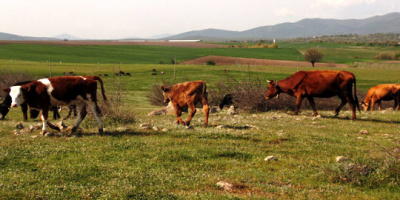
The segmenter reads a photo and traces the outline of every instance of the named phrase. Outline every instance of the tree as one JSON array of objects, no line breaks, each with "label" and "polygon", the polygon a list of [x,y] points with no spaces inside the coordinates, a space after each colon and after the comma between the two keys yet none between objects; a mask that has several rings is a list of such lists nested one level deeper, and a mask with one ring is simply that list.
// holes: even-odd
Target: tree
[{"label": "tree", "polygon": [[319,51],[316,49],[309,49],[305,52],[304,57],[304,59],[309,62],[311,62],[313,67],[315,67],[315,62],[319,62],[323,57],[323,54]]}]

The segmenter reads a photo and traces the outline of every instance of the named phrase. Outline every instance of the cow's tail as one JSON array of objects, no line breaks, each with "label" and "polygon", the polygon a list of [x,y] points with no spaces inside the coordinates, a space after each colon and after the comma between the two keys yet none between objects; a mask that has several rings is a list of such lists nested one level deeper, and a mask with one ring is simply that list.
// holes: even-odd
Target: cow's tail
[{"label": "cow's tail", "polygon": [[202,90],[203,98],[205,98],[207,101],[207,94],[206,87],[207,87],[205,82],[203,81],[202,80],[203,84],[202,82],[203,86],[203,92]]},{"label": "cow's tail", "polygon": [[101,87],[102,97],[103,95],[103,100],[104,100],[106,104],[108,104],[107,97],[106,97],[104,88],[102,79],[98,76],[94,76],[93,79],[97,81],[99,81]]},{"label": "cow's tail", "polygon": [[354,76],[354,97],[357,108],[359,112],[360,113],[361,113],[359,105],[358,96],[357,98],[356,83],[356,79]]}]

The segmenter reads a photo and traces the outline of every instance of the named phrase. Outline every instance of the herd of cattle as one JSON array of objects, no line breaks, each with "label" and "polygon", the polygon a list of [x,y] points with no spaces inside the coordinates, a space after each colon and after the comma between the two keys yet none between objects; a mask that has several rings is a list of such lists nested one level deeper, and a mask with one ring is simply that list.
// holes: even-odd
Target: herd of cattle
[{"label": "herd of cattle", "polygon": [[[99,134],[103,134],[103,125],[101,117],[101,111],[97,103],[97,82],[100,83],[103,100],[107,103],[107,99],[104,88],[102,79],[98,76],[69,76],[61,77],[45,78],[33,81],[20,82],[9,88],[4,89],[6,96],[0,108],[1,119],[4,119],[10,108],[20,106],[23,112],[24,120],[27,120],[27,111],[29,106],[31,119],[37,117],[41,109],[41,119],[43,124],[42,133],[44,136],[48,131],[48,127],[60,131],[60,127],[54,125],[48,121],[48,114],[50,110],[53,111],[53,119],[59,117],[57,106],[69,106],[69,116],[71,112],[77,109],[78,113],[78,118],[76,124],[71,128],[71,133],[75,132],[87,114],[87,107],[92,111],[98,124],[98,130]],[[334,110],[337,116],[343,106],[348,102],[352,112],[352,120],[356,120],[356,108],[360,111],[359,102],[356,93],[356,79],[353,73],[346,71],[314,70],[316,71],[300,71],[280,81],[269,80],[267,91],[265,97],[267,100],[277,96],[278,99],[280,93],[286,93],[297,98],[296,107],[294,114],[297,115],[303,99],[307,98],[314,112],[314,115],[318,115],[315,105],[314,97],[323,98],[329,98],[337,95],[341,100],[340,105]],[[199,103],[203,104],[203,112],[205,116],[204,127],[208,127],[209,105],[207,99],[207,89],[205,81],[194,81],[177,84],[171,87],[161,86],[165,103],[171,102],[174,108],[178,124],[189,126],[192,119],[196,112],[195,105]],[[385,84],[376,86],[370,88],[365,99],[361,103],[364,110],[372,110],[376,102],[381,110],[380,102],[383,101],[395,100],[394,109],[399,110],[400,92],[400,84]],[[185,121],[181,120],[182,109],[187,107],[190,108],[189,118]],[[222,106],[227,101],[232,102],[232,96],[228,95],[223,100]]]}]

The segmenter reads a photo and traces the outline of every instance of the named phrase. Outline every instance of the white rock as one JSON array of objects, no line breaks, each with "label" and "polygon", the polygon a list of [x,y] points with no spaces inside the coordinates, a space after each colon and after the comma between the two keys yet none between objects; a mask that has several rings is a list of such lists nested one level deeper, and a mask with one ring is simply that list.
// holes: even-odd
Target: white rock
[{"label": "white rock", "polygon": [[227,112],[228,115],[235,115],[236,114],[235,107],[234,106],[230,106]]},{"label": "white rock", "polygon": [[163,127],[162,132],[168,132],[170,130],[166,128],[164,128]]},{"label": "white rock", "polygon": [[150,129],[151,127],[152,126],[148,123],[145,123],[141,124],[139,128],[143,130]]},{"label": "white rock", "polygon": [[264,161],[269,161],[267,162],[272,161],[278,161],[278,158],[274,156],[270,155],[272,156],[266,156],[268,157],[264,158]]},{"label": "white rock", "polygon": [[336,162],[339,163],[340,162],[344,162],[348,160],[349,160],[349,158],[342,156],[337,156],[336,158]]},{"label": "white rock", "polygon": [[217,181],[217,185],[216,183],[217,187],[218,187],[225,190],[232,190],[233,188],[233,184],[223,181],[219,181],[218,183]]},{"label": "white rock", "polygon": [[157,126],[153,126],[152,129],[155,131],[159,131],[159,128]]}]

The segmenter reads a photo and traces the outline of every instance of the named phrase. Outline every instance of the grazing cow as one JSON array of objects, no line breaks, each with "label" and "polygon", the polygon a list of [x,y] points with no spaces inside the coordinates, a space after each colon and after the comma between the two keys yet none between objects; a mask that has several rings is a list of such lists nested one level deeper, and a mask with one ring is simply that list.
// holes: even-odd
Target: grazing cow
[{"label": "grazing cow", "polygon": [[125,72],[121,71],[119,71],[119,74],[122,75],[126,75]]},{"label": "grazing cow", "polygon": [[130,73],[126,73],[127,76],[131,76],[131,74]]},{"label": "grazing cow", "polygon": [[105,77],[108,77],[108,74],[104,74]]},{"label": "grazing cow", "polygon": [[222,110],[225,105],[232,105],[233,103],[232,94],[227,94],[227,96],[226,94],[220,103],[219,106],[220,110]]},{"label": "grazing cow", "polygon": [[104,101],[107,101],[103,85],[103,82],[101,78],[97,76],[87,76],[73,77],[63,77],[45,78],[20,86],[14,86],[10,88],[4,89],[4,91],[10,93],[12,100],[11,107],[16,107],[24,103],[28,104],[31,107],[42,110],[41,118],[43,125],[42,133],[43,135],[47,133],[47,126],[54,129],[59,130],[59,128],[47,121],[49,108],[53,106],[77,104],[79,118],[71,131],[71,133],[75,132],[87,114],[86,107],[87,106],[91,109],[98,123],[98,128],[99,134],[103,134],[103,126],[101,118],[101,112],[97,104],[97,81],[99,81],[101,86],[101,90]]},{"label": "grazing cow", "polygon": [[[209,114],[209,107],[207,99],[206,84],[204,81],[196,81],[192,82],[179,83],[171,87],[165,87],[163,84],[161,88],[164,96],[164,102],[168,103],[170,100],[174,108],[177,119],[176,123],[189,126],[191,121],[193,117],[196,112],[196,108],[195,105],[200,102],[203,106],[203,111],[205,118],[204,127],[207,127]],[[188,107],[190,108],[189,118],[184,123],[181,118],[182,109]]]},{"label": "grazing cow", "polygon": [[381,84],[383,85],[378,85],[370,88],[367,93],[367,95],[363,101],[361,103],[364,110],[364,111],[368,111],[370,108],[371,112],[374,109],[375,103],[378,103],[378,109],[381,110],[381,101],[387,101],[394,100],[394,105],[393,109],[398,110],[399,110],[400,94],[400,84]]},{"label": "grazing cow", "polygon": [[[341,103],[335,110],[335,117],[339,114],[341,108],[348,102],[350,107],[352,110],[352,120],[355,120],[356,116],[356,112],[355,111],[356,107],[359,109],[358,99],[356,95],[356,78],[351,72],[343,71],[332,71],[328,70],[322,71],[316,70],[318,71],[300,71],[283,80],[277,81],[269,80],[268,90],[265,96],[267,100],[272,98],[282,92],[297,97],[296,108],[294,114],[297,115],[303,98],[307,98],[314,112],[315,117],[318,114],[315,107],[314,97],[325,98],[329,98],[335,96],[339,96]],[[354,99],[352,94],[353,83],[354,85]]]}]

